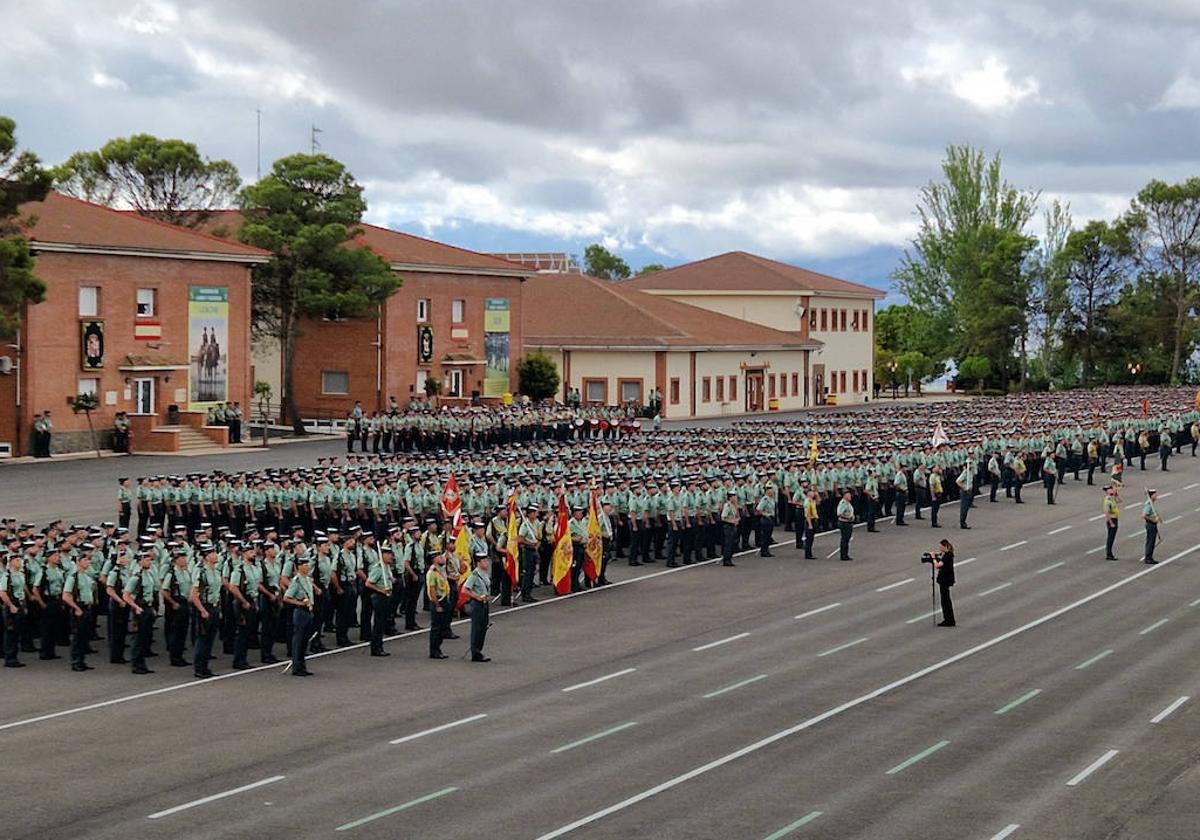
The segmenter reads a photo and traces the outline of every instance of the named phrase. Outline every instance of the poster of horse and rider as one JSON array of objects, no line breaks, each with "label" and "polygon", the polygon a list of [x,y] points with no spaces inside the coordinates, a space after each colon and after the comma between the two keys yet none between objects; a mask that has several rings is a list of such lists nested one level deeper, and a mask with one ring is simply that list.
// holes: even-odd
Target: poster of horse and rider
[{"label": "poster of horse and rider", "polygon": [[227,401],[228,364],[228,289],[224,287],[189,287],[189,411],[206,410],[211,404]]}]

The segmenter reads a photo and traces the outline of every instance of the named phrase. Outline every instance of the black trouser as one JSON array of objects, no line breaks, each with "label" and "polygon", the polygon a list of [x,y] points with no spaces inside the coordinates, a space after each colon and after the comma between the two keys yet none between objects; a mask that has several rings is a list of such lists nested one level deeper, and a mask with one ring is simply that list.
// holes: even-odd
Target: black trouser
[{"label": "black trouser", "polygon": [[532,546],[521,545],[519,549],[519,570],[520,592],[522,599],[531,598],[534,581],[535,568],[537,564],[536,550]]},{"label": "black trouser", "polygon": [[405,622],[405,630],[417,629],[416,616],[417,607],[421,595],[422,587],[419,578],[415,580],[406,580],[404,584],[403,607]]},{"label": "black trouser", "polygon": [[337,645],[344,646],[351,644],[349,637],[349,629],[357,600],[357,594],[354,580],[348,581],[339,581],[341,588],[333,593],[333,602],[335,626],[335,640]]},{"label": "black trouser", "polygon": [[919,486],[915,486],[913,491],[914,511],[914,519],[922,519],[921,512],[927,492],[926,487]]},{"label": "black trouser", "polygon": [[995,473],[989,474],[990,482],[989,502],[996,503],[996,498],[999,487],[999,478]]},{"label": "black trouser", "polygon": [[302,673],[306,671],[306,663],[307,643],[312,633],[314,618],[311,610],[297,607],[292,610],[291,660],[293,673]]},{"label": "black trouser", "polygon": [[668,531],[666,542],[666,557],[668,566],[676,566],[676,562],[677,550],[681,541],[681,530],[677,524],[668,521],[667,527]]},{"label": "black trouser", "polygon": [[895,493],[895,524],[900,525],[904,524],[904,515],[907,502],[907,493],[903,490],[897,489]]},{"label": "black trouser", "polygon": [[1150,561],[1154,559],[1154,551],[1157,543],[1158,535],[1158,527],[1157,523],[1145,522],[1145,536],[1144,561]]},{"label": "black trouser", "polygon": [[804,532],[804,545],[805,559],[813,559],[813,546],[816,530],[816,522],[805,519]]},{"label": "black trouser", "polygon": [[260,660],[265,663],[274,658],[273,650],[278,630],[278,603],[273,601],[266,595],[260,592],[258,597],[259,607],[257,614],[259,627]]},{"label": "black trouser", "polygon": [[951,585],[939,584],[941,606],[943,621],[951,625],[956,624],[955,619],[951,595]]},{"label": "black trouser", "polygon": [[250,639],[258,620],[258,615],[252,600],[248,608],[242,608],[240,604],[235,604],[236,616],[236,633],[233,652],[233,666],[246,665]]},{"label": "black trouser", "polygon": [[46,605],[42,611],[40,625],[40,658],[49,659],[55,655],[55,646],[61,633],[62,619],[62,603],[60,597],[48,595],[44,598]]},{"label": "black trouser", "polygon": [[203,619],[198,609],[193,606],[194,618],[196,625],[196,635],[193,656],[194,673],[199,676],[210,671],[209,662],[211,657],[213,644],[217,635],[220,617],[218,606],[206,606],[209,618]]},{"label": "black trouser", "polygon": [[167,643],[167,647],[171,664],[176,664],[183,661],[188,634],[189,610],[183,605],[177,608],[172,608],[168,605],[166,609],[164,621]]},{"label": "black trouser", "polygon": [[372,605],[372,622],[370,630],[370,653],[377,654],[383,652],[383,641],[387,626],[387,621],[390,605],[390,596],[372,590],[370,597],[370,601]]},{"label": "black trouser", "polygon": [[21,604],[17,613],[13,613],[7,606],[0,605],[4,613],[4,653],[5,665],[16,665],[19,661],[20,639],[24,632],[27,613],[26,608]]},{"label": "black trouser", "polygon": [[725,522],[722,527],[722,563],[727,565],[732,563],[737,537],[737,529],[736,525]]},{"label": "black trouser", "polygon": [[940,495],[931,495],[930,500],[930,520],[931,527],[940,527],[938,521],[938,514],[940,509],[941,503]]},{"label": "black trouser", "polygon": [[119,605],[110,599],[108,606],[107,630],[110,662],[117,663],[124,659],[128,623],[129,607],[125,605]]},{"label": "black trouser", "polygon": [[472,600],[468,602],[467,610],[470,616],[470,650],[473,658],[482,657],[489,621],[489,607],[487,603]]},{"label": "black trouser", "polygon": [[760,555],[765,557],[770,555],[769,549],[773,541],[772,537],[774,525],[773,517],[768,516],[758,516],[758,544]]},{"label": "black trouser", "polygon": [[84,664],[93,631],[94,615],[92,606],[81,606],[82,614],[73,617],[74,632],[71,640],[70,657],[72,665],[79,665]]},{"label": "black trouser", "polygon": [[839,522],[840,538],[840,542],[839,555],[841,560],[850,560],[849,549],[853,531],[853,522],[843,520]]},{"label": "black trouser", "polygon": [[966,526],[968,514],[970,509],[972,497],[968,491],[961,491],[959,497],[959,513],[960,527]]},{"label": "black trouser", "polygon": [[431,607],[431,625],[429,633],[430,647],[430,656],[440,656],[442,642],[450,631],[452,604],[448,598]]},{"label": "black trouser", "polygon": [[583,567],[586,557],[586,546],[581,542],[572,542],[571,592],[576,592],[582,590],[581,578],[583,571]]},{"label": "black trouser", "polygon": [[142,608],[142,613],[136,617],[136,633],[132,646],[131,663],[133,669],[146,669],[146,656],[150,648],[153,637],[153,631],[157,613],[153,608],[148,606]]},{"label": "black trouser", "polygon": [[877,531],[876,527],[877,509],[878,504],[876,500],[869,496],[865,496],[865,507],[867,528],[869,532]]},{"label": "black trouser", "polygon": [[1053,475],[1047,474],[1043,479],[1044,487],[1046,491],[1047,504],[1054,504],[1055,478]]},{"label": "black trouser", "polygon": [[1106,540],[1106,558],[1113,558],[1113,549],[1118,529],[1118,522],[1115,520],[1110,520],[1106,526],[1107,533]]}]

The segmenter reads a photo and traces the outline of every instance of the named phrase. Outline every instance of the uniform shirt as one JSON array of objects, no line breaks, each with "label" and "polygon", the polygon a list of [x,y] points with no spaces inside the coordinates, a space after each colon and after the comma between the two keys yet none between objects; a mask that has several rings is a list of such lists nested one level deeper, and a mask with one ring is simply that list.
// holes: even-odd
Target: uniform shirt
[{"label": "uniform shirt", "polygon": [[379,589],[390,592],[393,587],[393,578],[392,571],[389,565],[384,563],[375,563],[370,569],[367,576],[368,582]]},{"label": "uniform shirt", "polygon": [[219,603],[222,580],[220,572],[215,568],[209,568],[205,563],[196,571],[196,585],[200,590],[201,602],[208,607],[216,607]]},{"label": "uniform shirt", "polygon": [[12,599],[20,604],[25,603],[27,597],[25,572],[21,570],[16,571],[5,568],[0,571],[0,591],[7,591]]},{"label": "uniform shirt", "polygon": [[63,591],[71,592],[77,604],[81,607],[87,607],[95,604],[96,594],[96,584],[91,574],[74,570],[67,576]]},{"label": "uniform shirt", "polygon": [[263,574],[256,563],[249,563],[243,562],[234,567],[230,576],[230,584],[241,591],[245,597],[253,603],[258,593],[258,585],[263,581]]},{"label": "uniform shirt", "polygon": [[40,565],[31,576],[29,581],[30,585],[40,588],[44,596],[59,597],[62,592],[66,575],[61,566],[46,565]]},{"label": "uniform shirt", "polygon": [[432,565],[426,574],[426,586],[427,592],[430,598],[438,602],[442,602],[448,599],[450,590],[449,583],[443,571],[439,566]]},{"label": "uniform shirt", "polygon": [[1152,500],[1147,499],[1142,508],[1142,515],[1148,522],[1157,523],[1158,519],[1158,516],[1156,508]]},{"label": "uniform shirt", "polygon": [[1110,516],[1113,521],[1118,520],[1120,513],[1120,507],[1116,500],[1110,496],[1106,496],[1103,501],[1102,509],[1105,514]]},{"label": "uniform shirt", "polygon": [[307,576],[298,574],[292,579],[286,592],[285,597],[302,602],[307,600],[311,601],[313,597],[313,584],[311,578]]},{"label": "uniform shirt", "polygon": [[125,581],[123,593],[127,595],[135,595],[134,601],[143,607],[150,606],[156,604],[159,582],[154,569],[143,569],[139,567],[136,573],[128,576]]},{"label": "uniform shirt", "polygon": [[173,565],[164,573],[161,584],[162,590],[168,592],[178,603],[189,599],[192,587],[192,576],[190,571],[187,567],[181,568]]},{"label": "uniform shirt", "polygon": [[837,510],[837,516],[840,521],[852,522],[854,518],[854,512],[852,504],[847,500],[843,499],[838,503]]},{"label": "uniform shirt", "polygon": [[468,577],[464,585],[464,589],[474,595],[486,599],[490,596],[490,576],[476,568]]},{"label": "uniform shirt", "polygon": [[757,504],[756,509],[761,516],[774,516],[775,512],[775,501],[770,495],[764,495]]}]

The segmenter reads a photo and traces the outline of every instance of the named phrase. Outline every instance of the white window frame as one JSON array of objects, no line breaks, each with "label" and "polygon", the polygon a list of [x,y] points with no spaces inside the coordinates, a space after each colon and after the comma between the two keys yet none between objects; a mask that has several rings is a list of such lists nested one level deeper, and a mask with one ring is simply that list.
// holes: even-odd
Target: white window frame
[{"label": "white window frame", "polygon": [[77,394],[98,394],[99,390],[99,377],[80,377],[77,381]]},{"label": "white window frame", "polygon": [[[583,401],[587,404],[605,404],[607,401],[607,385],[605,381],[601,379],[590,379],[585,384],[585,392],[583,395]],[[599,397],[592,398],[592,387],[601,389]]]},{"label": "white window frame", "polygon": [[98,317],[100,306],[100,287],[96,286],[80,286],[78,293],[78,315],[81,317]]},{"label": "white window frame", "polygon": [[425,393],[425,383],[429,376],[430,371],[427,369],[418,369],[415,376],[414,391],[414,395],[423,396]]},{"label": "white window frame", "polygon": [[136,296],[136,313],[137,317],[145,317],[147,318],[156,316],[156,305],[157,289],[144,287],[137,289]]},{"label": "white window frame", "polygon": [[[321,393],[325,395],[344,396],[349,394],[349,372],[345,370],[321,370]],[[327,377],[330,375],[338,376],[339,375],[345,377],[345,386],[343,390],[328,390]]]},{"label": "white window frame", "polygon": [[463,395],[464,382],[463,371],[458,368],[453,368],[447,371],[445,385],[447,396],[461,398]]},{"label": "white window frame", "polygon": [[[140,416],[151,416],[155,414],[156,391],[155,379],[151,377],[135,378],[133,381],[134,409],[133,414]],[[140,411],[140,399],[141,387],[144,382],[148,390],[149,398],[149,402],[148,411]]]},{"label": "white window frame", "polygon": [[465,300],[461,299],[454,299],[452,302],[451,314],[452,312],[452,323],[457,324],[463,323],[465,318]]},{"label": "white window frame", "polygon": [[430,299],[417,299],[417,323],[428,323],[430,318]]}]

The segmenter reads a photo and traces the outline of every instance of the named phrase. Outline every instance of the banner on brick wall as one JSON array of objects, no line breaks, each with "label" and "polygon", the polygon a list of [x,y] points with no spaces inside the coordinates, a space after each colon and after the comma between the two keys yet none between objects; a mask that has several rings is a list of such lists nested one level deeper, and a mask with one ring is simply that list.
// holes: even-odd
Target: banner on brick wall
[{"label": "banner on brick wall", "polygon": [[510,377],[510,299],[487,298],[485,302],[484,321],[485,359],[484,387],[483,395],[487,397],[497,397],[509,391]]},{"label": "banner on brick wall", "polygon": [[214,404],[228,400],[228,289],[224,287],[194,287],[189,288],[188,318],[189,326],[189,391],[188,410],[201,412]]}]

